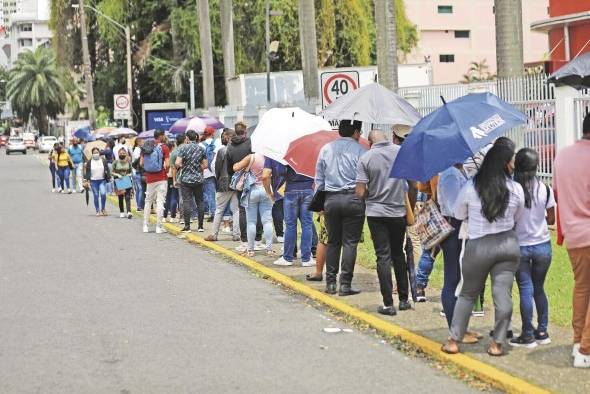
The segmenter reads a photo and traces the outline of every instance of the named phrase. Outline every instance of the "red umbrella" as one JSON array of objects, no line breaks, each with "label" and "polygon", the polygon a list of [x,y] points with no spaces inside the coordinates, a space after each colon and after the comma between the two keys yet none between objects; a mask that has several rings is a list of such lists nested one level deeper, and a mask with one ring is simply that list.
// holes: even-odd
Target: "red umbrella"
[{"label": "red umbrella", "polygon": [[[327,144],[341,137],[337,131],[319,131],[302,137],[291,142],[284,158],[287,162],[297,173],[313,178],[315,178],[316,169],[316,165],[321,149]],[[359,142],[369,150],[369,141],[362,137]]]}]

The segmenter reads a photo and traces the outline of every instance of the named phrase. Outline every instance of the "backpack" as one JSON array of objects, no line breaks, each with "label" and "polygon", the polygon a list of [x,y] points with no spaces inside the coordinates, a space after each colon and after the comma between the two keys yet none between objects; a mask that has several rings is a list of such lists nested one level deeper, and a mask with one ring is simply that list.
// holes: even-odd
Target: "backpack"
[{"label": "backpack", "polygon": [[211,172],[212,171],[212,167],[211,166],[215,157],[215,145],[214,140],[210,140],[212,141],[208,144],[203,143],[204,146],[205,144],[205,153],[208,163],[208,168]]},{"label": "backpack", "polygon": [[161,145],[157,145],[152,141],[147,141],[144,145],[143,150],[144,156],[144,160],[143,167],[145,172],[152,173],[156,173],[160,172],[163,168],[163,153]]}]

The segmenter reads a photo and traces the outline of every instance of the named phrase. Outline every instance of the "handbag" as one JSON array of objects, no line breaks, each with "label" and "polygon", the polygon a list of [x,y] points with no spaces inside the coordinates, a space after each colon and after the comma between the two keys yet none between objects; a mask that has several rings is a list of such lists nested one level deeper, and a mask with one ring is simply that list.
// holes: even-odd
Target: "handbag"
[{"label": "handbag", "polygon": [[322,190],[317,190],[314,194],[310,203],[308,207],[308,210],[314,212],[319,212],[324,211],[324,206],[325,202],[326,192]]},{"label": "handbag", "polygon": [[118,191],[124,191],[128,189],[132,188],[132,181],[130,176],[123,176],[122,178],[116,179],[115,180],[115,186]]},{"label": "handbag", "polygon": [[415,217],[409,199],[408,193],[405,193],[405,198],[406,218],[406,222],[408,226],[411,226],[415,224]]},{"label": "handbag", "polygon": [[448,223],[439,210],[435,202],[429,199],[415,218],[415,230],[419,237],[423,248],[429,250],[436,246],[446,239],[455,229]]},{"label": "handbag", "polygon": [[230,183],[230,188],[237,191],[243,191],[252,165],[254,161],[254,154],[250,154],[250,161],[248,167],[245,169],[235,172],[232,176]]}]

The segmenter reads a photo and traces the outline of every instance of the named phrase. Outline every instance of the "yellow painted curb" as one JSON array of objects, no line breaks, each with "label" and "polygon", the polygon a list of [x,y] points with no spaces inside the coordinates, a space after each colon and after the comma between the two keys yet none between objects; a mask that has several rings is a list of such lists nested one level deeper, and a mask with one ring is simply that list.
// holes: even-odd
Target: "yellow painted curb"
[{"label": "yellow painted curb", "polygon": [[[375,329],[383,335],[395,337],[416,347],[435,358],[452,364],[474,375],[498,389],[511,393],[533,394],[550,393],[548,390],[541,388],[509,374],[495,367],[463,354],[450,355],[441,351],[441,344],[412,332],[336,299],[326,294],[308,286],[253,260],[225,248],[216,243],[207,241],[197,235],[190,233],[185,236],[189,242],[194,243],[219,253],[236,261],[254,271],[301,294],[330,307],[356,320],[364,323]],[[180,229],[174,225],[165,223],[164,228],[170,233],[176,235],[180,233]],[[111,203],[118,204],[117,197],[107,196]],[[134,215],[139,216],[138,212],[134,210]],[[155,221],[152,216],[151,221]]]}]

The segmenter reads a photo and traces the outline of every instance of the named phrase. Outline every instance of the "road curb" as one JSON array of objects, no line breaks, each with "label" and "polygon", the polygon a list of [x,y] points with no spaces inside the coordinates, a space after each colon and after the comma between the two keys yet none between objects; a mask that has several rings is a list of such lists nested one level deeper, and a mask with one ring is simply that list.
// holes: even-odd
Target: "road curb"
[{"label": "road curb", "polygon": [[[293,279],[273,269],[212,242],[207,241],[203,238],[189,232],[186,236],[187,241],[217,252],[264,276],[298,293],[323,304],[359,322],[364,323],[383,335],[393,337],[410,344],[434,358],[451,364],[477,377],[497,389],[510,393],[535,394],[550,393],[549,390],[539,387],[483,362],[463,354],[450,355],[441,351],[441,344],[403,328],[393,323],[370,314]],[[180,227],[164,222],[164,228],[171,234],[176,235],[180,234]],[[107,196],[110,202],[117,205],[119,200],[113,196]],[[132,211],[137,216],[142,216],[140,212]],[[152,217],[150,221],[154,222],[156,218]]]}]

